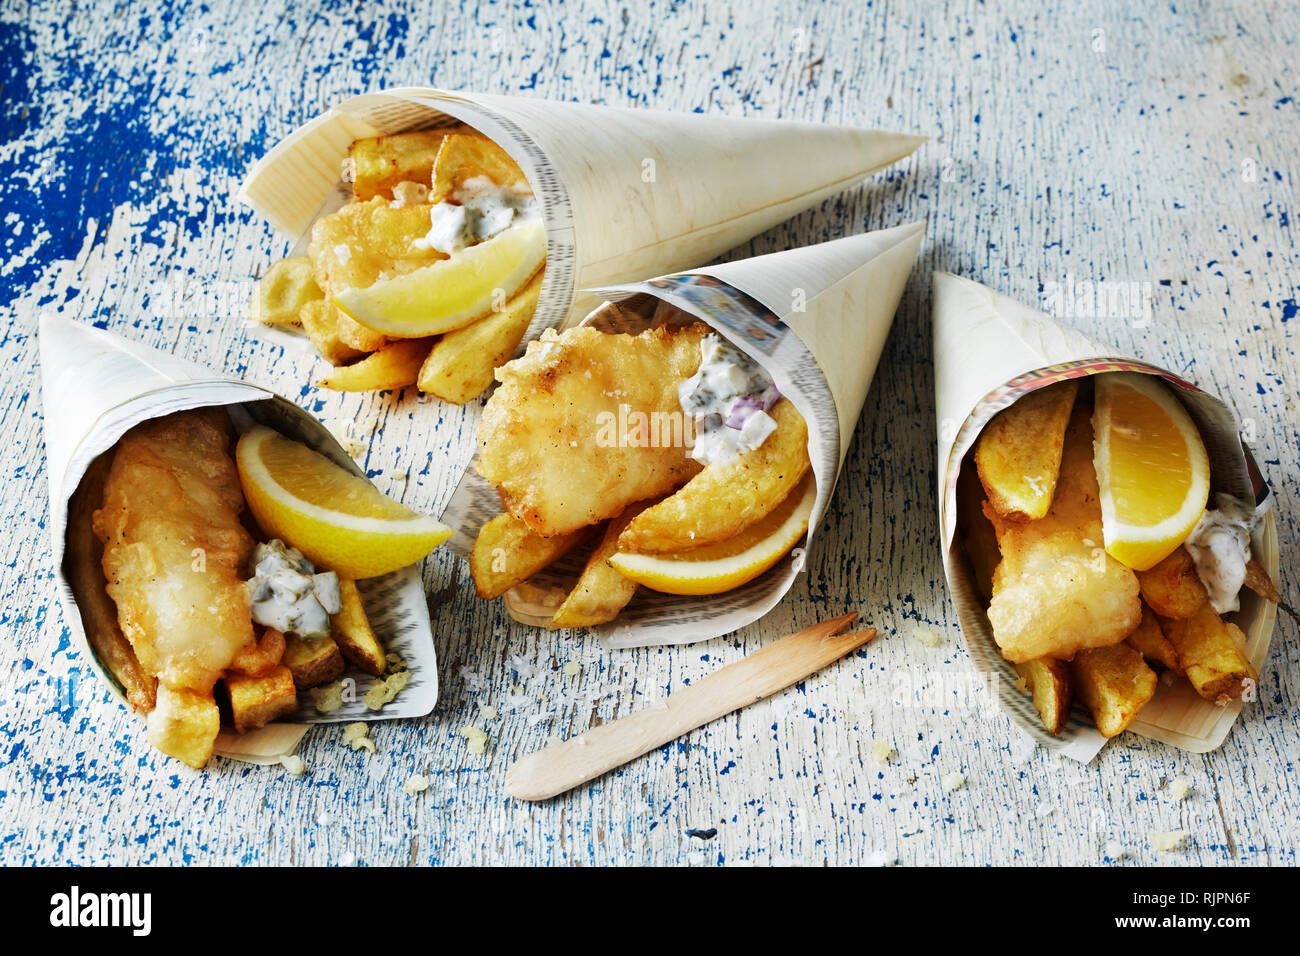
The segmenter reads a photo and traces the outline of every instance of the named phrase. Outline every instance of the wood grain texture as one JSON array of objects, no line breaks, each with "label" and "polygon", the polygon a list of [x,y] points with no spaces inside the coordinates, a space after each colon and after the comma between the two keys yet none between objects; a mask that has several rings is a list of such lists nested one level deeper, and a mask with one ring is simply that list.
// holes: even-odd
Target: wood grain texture
[{"label": "wood grain texture", "polygon": [[[1093,336],[1167,366],[1235,404],[1278,496],[1284,596],[1297,599],[1297,299],[1297,8],[1285,3],[1176,4],[1125,14],[1117,4],[928,2],[889,4],[529,2],[366,5],[151,1],[143,4],[9,4],[0,16],[3,90],[0,423],[5,435],[0,615],[7,645],[0,673],[0,863],[492,863],[543,864],[1104,863],[1109,840],[1123,847],[1123,863],[1296,863],[1299,657],[1295,624],[1280,621],[1260,696],[1219,752],[1197,757],[1125,736],[1085,767],[1033,752],[991,704],[971,669],[945,589],[937,540],[929,271],[944,268],[1041,305],[1058,283],[1120,281],[1151,291],[1150,320],[1076,313],[1068,319]],[[360,461],[383,487],[418,509],[441,510],[472,447],[477,405],[462,410],[410,395],[338,395],[311,388],[324,367],[260,341],[242,321],[251,280],[290,246],[232,200],[245,169],[285,134],[341,97],[411,82],[609,103],[884,126],[932,134],[933,141],[899,166],[736,249],[737,258],[928,216],[930,228],[806,574],[764,622],[702,646],[603,653],[590,637],[515,626],[499,604],[477,600],[465,569],[447,552],[425,563],[444,690],[428,720],[375,725],[376,757],[340,747],[339,731],[321,727],[304,740],[307,777],[222,761],[201,775],[151,752],[139,723],[113,702],[71,645],[53,591],[34,327],[42,310],[60,312],[278,390],[334,425],[352,422],[370,447]],[[542,806],[517,803],[503,793],[505,768],[535,748],[639,708],[786,633],[851,608],[882,636],[831,671],[703,728],[592,784]],[[1187,849],[1156,855],[1149,831],[1187,831]],[[458,731],[473,723],[490,735],[487,754],[472,755]],[[409,798],[400,785],[413,772],[433,775],[431,790]],[[891,742],[898,757],[876,765],[872,742]],[[1195,788],[1181,803],[1168,796],[1176,777]],[[920,625],[943,637],[933,649],[914,637]],[[941,779],[957,771],[969,782],[949,793]]]}]

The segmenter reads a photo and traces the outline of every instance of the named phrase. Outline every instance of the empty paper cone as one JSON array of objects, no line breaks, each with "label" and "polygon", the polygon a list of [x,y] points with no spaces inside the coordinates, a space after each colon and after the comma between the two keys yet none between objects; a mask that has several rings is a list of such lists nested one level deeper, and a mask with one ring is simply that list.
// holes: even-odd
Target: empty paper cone
[{"label": "empty paper cone", "polygon": [[[933,311],[935,380],[938,441],[940,523],[945,573],[973,661],[990,682],[1002,709],[1026,732],[1043,745],[1087,761],[1106,743],[1080,708],[1059,738],[1046,734],[1028,697],[1016,687],[1018,676],[995,644],[984,605],[977,593],[962,544],[956,537],[957,482],[960,471],[982,428],[997,413],[1028,392],[1063,380],[1119,370],[1155,375],[1169,384],[1197,425],[1209,456],[1214,489],[1254,504],[1271,497],[1247,448],[1241,443],[1239,425],[1227,405],[1166,369],[1119,353],[1046,315],[970,280],[943,273],[935,273]],[[1196,753],[1220,746],[1243,707],[1241,700],[1222,707],[1198,697],[1184,682],[1162,685],[1129,729]],[[1240,611],[1229,616],[1247,636],[1246,654],[1257,669],[1265,662],[1276,616],[1276,606],[1243,590]],[[1279,562],[1275,516],[1270,508],[1254,530],[1253,553],[1275,581]]]},{"label": "empty paper cone", "polygon": [[596,301],[578,298],[578,289],[641,278],[705,262],[914,151],[923,137],[829,125],[621,108],[413,87],[354,97],[296,131],[254,166],[239,196],[290,238],[300,239],[320,212],[334,208],[348,192],[340,180],[341,163],[354,139],[465,122],[493,139],[521,165],[539,198],[548,234],[546,277],[529,339],[545,328],[580,319]]},{"label": "empty paper cone", "polygon": [[[103,467],[92,468],[130,428],[142,422],[192,408],[226,406],[237,430],[257,421],[306,444],[356,475],[364,475],[325,426],[299,407],[265,389],[219,375],[203,367],[67,319],[43,316],[39,325],[42,391],[56,581],[67,625],[81,651],[125,704],[124,689],[98,654],[86,628],[112,625],[89,610],[91,602],[106,600],[102,576],[69,573],[68,558],[70,535],[88,536],[87,523],[102,494]],[[424,591],[418,568],[411,567],[362,584],[375,633],[409,662],[414,677],[402,694],[381,712],[368,712],[359,700],[330,715],[318,714],[305,700],[293,720],[240,736],[225,733],[218,742],[218,754],[266,763],[292,751],[309,723],[422,716],[432,710],[437,696],[436,660]]]}]

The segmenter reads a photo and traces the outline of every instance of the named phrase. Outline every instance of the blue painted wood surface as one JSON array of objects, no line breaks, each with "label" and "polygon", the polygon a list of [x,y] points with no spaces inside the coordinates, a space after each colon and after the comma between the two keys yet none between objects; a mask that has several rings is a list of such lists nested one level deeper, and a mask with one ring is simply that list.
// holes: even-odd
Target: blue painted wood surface
[{"label": "blue painted wood surface", "polygon": [[[1294,623],[1279,624],[1261,695],[1220,751],[1200,757],[1126,737],[1085,767],[1033,753],[977,686],[944,588],[937,539],[928,272],[947,268],[1044,307],[1053,283],[1122,282],[1150,297],[1150,318],[1077,313],[1068,320],[1121,349],[1164,364],[1235,403],[1279,497],[1284,589],[1296,602],[1297,326],[1297,8],[1283,3],[1154,5],[1137,14],[1111,3],[736,4],[545,2],[363,4],[149,2],[9,5],[0,16],[3,81],[0,404],[6,533],[0,565],[0,863],[805,863],[1295,863],[1300,794],[1296,789],[1298,656]],[[884,126],[933,136],[914,158],[736,250],[746,256],[928,216],[930,229],[807,575],[766,621],[706,646],[605,654],[590,639],[527,630],[473,595],[464,567],[442,552],[426,562],[444,691],[430,719],[374,727],[377,757],[342,748],[337,729],[316,730],[304,742],[307,777],[222,761],[200,775],[150,751],[141,724],[112,701],[71,644],[53,591],[34,324],[42,311],[60,312],[277,389],[333,424],[354,420],[369,448],[360,460],[382,487],[418,508],[440,510],[471,451],[475,413],[405,396],[334,396],[310,387],[320,369],[249,335],[243,320],[252,278],[289,247],[232,198],[247,166],[295,127],[351,93],[412,83],[609,103]],[[837,667],[546,806],[519,805],[503,794],[504,769],[520,754],[650,702],[781,634],[845,608],[858,608],[885,636]],[[470,755],[458,730],[473,723],[491,736],[487,755]],[[1156,855],[1149,832],[1185,830],[1185,849]],[[430,791],[411,798],[399,786],[414,771],[433,776]],[[897,748],[892,762],[873,762],[874,741]],[[942,635],[935,649],[915,639],[918,625]],[[1182,802],[1169,793],[1179,778],[1194,788]],[[942,779],[957,772],[967,783],[949,792]]]}]

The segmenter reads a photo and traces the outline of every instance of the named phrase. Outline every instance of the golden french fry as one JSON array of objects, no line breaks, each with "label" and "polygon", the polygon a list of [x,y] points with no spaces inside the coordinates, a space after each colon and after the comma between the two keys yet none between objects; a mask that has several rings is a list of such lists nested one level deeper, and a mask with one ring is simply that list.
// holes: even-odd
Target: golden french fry
[{"label": "golden french fry", "polygon": [[1193,615],[1208,599],[1208,594],[1198,575],[1191,554],[1181,546],[1149,570],[1136,572],[1142,597],[1155,613],[1165,618],[1184,619]]},{"label": "golden french fry", "polygon": [[100,456],[91,464],[69,503],[66,545],[63,570],[76,597],[84,631],[97,658],[122,687],[128,701],[134,710],[147,713],[155,708],[157,680],[143,669],[131,645],[121,631],[116,604],[108,594],[102,564],[103,546],[93,528],[92,515],[102,504],[104,493],[104,484],[114,456],[112,450]]},{"label": "golden french fry", "polygon": [[729,539],[766,516],[786,498],[810,467],[807,425],[802,415],[788,398],[781,398],[769,411],[778,428],[758,447],[724,463],[712,463],[666,499],[642,512],[624,531],[619,542],[619,551],[638,553],[665,553],[701,547]]},{"label": "golden french fry", "polygon": [[300,312],[307,303],[323,300],[325,295],[315,281],[313,262],[307,257],[281,259],[270,266],[259,281],[255,294],[250,303],[250,319],[256,322],[273,325],[295,327],[301,325]]},{"label": "golden french fry", "polygon": [[316,639],[303,638],[296,635],[288,635],[282,663],[290,669],[296,689],[303,690],[334,681],[343,675],[345,668],[344,659],[337,643],[329,636]]},{"label": "golden french fry", "polygon": [[489,599],[497,597],[550,564],[588,537],[591,529],[586,527],[567,534],[543,537],[532,531],[524,521],[510,514],[502,514],[486,523],[480,530],[470,557],[470,567],[479,597]]},{"label": "golden french fry", "polygon": [[651,502],[642,502],[628,507],[623,513],[609,521],[600,542],[590,556],[579,579],[551,620],[551,626],[559,628],[591,627],[613,620],[631,600],[637,588],[636,582],[629,580],[608,563],[608,558],[618,550],[620,534],[636,516],[649,506]]},{"label": "golden french fry", "polygon": [[492,313],[465,327],[447,333],[437,340],[420,370],[417,383],[420,390],[452,403],[463,404],[478,396],[492,384],[495,369],[511,357],[527,330],[537,305],[545,269],[538,272],[527,285],[509,299],[502,310]]},{"label": "golden french fry", "polygon": [[229,694],[233,720],[236,731],[241,734],[263,727],[268,723],[297,709],[297,699],[293,676],[288,667],[279,665],[263,676],[247,676],[231,673],[225,675],[224,682]]},{"label": "golden french fry", "polygon": [[1016,520],[1038,519],[1046,515],[1052,503],[1061,461],[1065,434],[1078,389],[1077,381],[1069,380],[1032,391],[998,414],[985,427],[976,444],[975,461],[990,502],[999,515]]},{"label": "golden french fry", "polygon": [[306,303],[299,314],[303,328],[319,355],[332,365],[338,366],[358,359],[367,353],[352,348],[343,342],[339,336],[339,319],[344,318],[333,304],[325,300]]},{"label": "golden french fry", "polygon": [[341,391],[371,391],[401,388],[415,383],[432,345],[431,339],[409,339],[392,341],[354,364],[336,368],[317,384],[321,387]]},{"label": "golden french fry", "polygon": [[490,139],[476,133],[460,133],[446,136],[441,145],[433,168],[433,201],[438,202],[446,199],[468,179],[485,176],[499,186],[510,186],[526,182],[526,178],[520,168],[508,154]]},{"label": "golden french fry", "polygon": [[386,664],[385,652],[370,624],[359,592],[354,581],[341,579],[339,583],[341,608],[339,612],[331,616],[332,635],[344,657],[360,668],[376,676],[383,675]]},{"label": "golden french fry", "polygon": [[1070,662],[1045,658],[1015,664],[1016,671],[1023,679],[1032,696],[1033,703],[1041,718],[1044,728],[1052,735],[1058,735],[1068,722],[1073,699],[1073,681]]},{"label": "golden french fry", "polygon": [[160,683],[157,689],[156,705],[146,718],[147,736],[152,746],[158,750],[176,758],[197,769],[201,769],[211,757],[220,727],[220,712],[210,692],[205,694],[194,690],[170,687]]},{"label": "golden french fry", "polygon": [[354,174],[353,184],[356,197],[364,202],[380,194],[392,199],[392,187],[403,181],[418,182],[427,186],[431,183],[433,165],[447,130],[409,132],[357,140],[349,150]]},{"label": "golden french fry", "polygon": [[1156,615],[1149,606],[1144,604],[1142,610],[1142,619],[1136,630],[1127,637],[1126,642],[1141,654],[1149,663],[1153,662],[1179,675],[1183,674],[1182,666],[1176,649],[1163,633]]},{"label": "golden french fry", "polygon": [[1157,675],[1145,662],[1139,652],[1124,642],[1116,645],[1079,651],[1071,664],[1077,695],[1091,711],[1098,731],[1108,738],[1116,736],[1127,728],[1154,694],[1157,686]]},{"label": "golden french fry", "polygon": [[286,647],[286,639],[284,634],[276,629],[267,627],[263,631],[261,637],[241,650],[231,662],[229,670],[245,676],[265,676],[281,663]]},{"label": "golden french fry", "polygon": [[1180,619],[1163,619],[1161,623],[1165,634],[1177,652],[1187,678],[1199,695],[1218,704],[1242,697],[1247,690],[1257,684],[1258,674],[1245,655],[1246,637],[1235,624],[1224,622],[1207,601],[1191,617]]}]

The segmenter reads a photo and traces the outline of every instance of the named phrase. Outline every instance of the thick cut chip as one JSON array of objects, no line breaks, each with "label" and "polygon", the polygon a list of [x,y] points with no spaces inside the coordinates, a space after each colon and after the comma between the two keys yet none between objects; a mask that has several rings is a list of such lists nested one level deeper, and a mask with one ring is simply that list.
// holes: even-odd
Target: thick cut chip
[{"label": "thick cut chip", "polygon": [[1079,697],[1092,713],[1098,731],[1108,738],[1114,737],[1128,728],[1146,703],[1153,697],[1157,686],[1157,675],[1145,662],[1139,652],[1124,642],[1111,646],[1080,651],[1073,660],[1072,667],[1076,690]]},{"label": "thick cut chip", "polygon": [[666,553],[701,547],[728,540],[762,519],[785,500],[810,468],[807,425],[802,415],[788,398],[783,398],[769,411],[778,428],[758,447],[727,462],[712,463],[670,497],[641,513],[621,535],[619,551],[635,553]]},{"label": "thick cut chip", "polygon": [[232,673],[226,676],[225,682],[229,695],[233,720],[236,731],[242,734],[262,727],[279,717],[292,713],[297,709],[297,697],[292,673],[287,666],[279,665],[263,676],[246,676]]},{"label": "thick cut chip", "polygon": [[1142,619],[1138,627],[1127,639],[1127,643],[1142,654],[1149,663],[1154,663],[1181,676],[1183,672],[1177,651],[1171,642],[1166,638],[1155,613],[1144,604],[1142,610]]},{"label": "thick cut chip", "polygon": [[631,503],[668,494],[697,473],[701,466],[686,454],[685,421],[678,398],[678,384],[695,373],[700,363],[700,341],[711,330],[702,322],[686,326],[654,328],[637,335],[603,333],[586,325],[559,333],[549,330],[528,345],[525,355],[496,370],[500,385],[486,404],[478,430],[481,452],[479,472],[499,489],[504,507],[544,537],[567,533],[617,515]]},{"label": "thick cut chip", "polygon": [[486,523],[480,530],[470,557],[470,568],[478,596],[487,599],[498,597],[552,563],[588,537],[590,529],[583,528],[571,533],[547,537],[537,534],[522,520],[510,514],[502,514]]},{"label": "thick cut chip", "polygon": [[340,335],[340,321],[346,319],[330,301],[322,300],[307,303],[300,312],[300,318],[303,328],[319,355],[332,365],[340,366],[361,358],[367,352],[352,347],[344,342]]},{"label": "thick cut chip", "polygon": [[343,675],[345,668],[344,659],[336,641],[328,636],[315,639],[303,638],[292,634],[287,637],[283,663],[290,670],[296,688],[304,690],[337,680]]},{"label": "thick cut chip", "polygon": [[1080,405],[1074,412],[1067,433],[1053,506],[1045,517],[1024,522],[1009,521],[997,513],[990,503],[986,511],[996,530],[1002,558],[994,574],[993,593],[988,613],[996,641],[1007,659],[1017,663],[1043,657],[1065,659],[1086,648],[1111,645],[1123,640],[1140,624],[1141,606],[1136,575],[1106,553],[1102,545],[1098,488],[1092,463],[1092,432],[1089,409]]},{"label": "thick cut chip", "polygon": [[433,201],[444,201],[469,179],[485,176],[501,187],[526,184],[526,178],[520,168],[503,149],[486,137],[471,133],[461,133],[447,136],[438,152],[433,172]]},{"label": "thick cut chip", "polygon": [[316,283],[312,261],[307,257],[281,259],[270,266],[259,282],[256,292],[250,304],[250,317],[253,321],[273,325],[294,327],[301,324],[300,313],[303,307],[311,302],[323,301],[324,293]]},{"label": "thick cut chip", "polygon": [[383,674],[386,666],[385,651],[374,632],[367,616],[361,596],[354,581],[341,579],[339,583],[341,607],[339,612],[331,616],[331,634],[345,657],[355,665],[376,676]]},{"label": "thick cut chip", "polygon": [[632,520],[652,503],[642,502],[633,505],[608,523],[599,544],[590,556],[578,581],[554,615],[550,625],[559,628],[593,627],[613,620],[631,600],[638,586],[636,582],[625,577],[609,563],[609,558],[619,549],[619,536]]},{"label": "thick cut chip", "polygon": [[349,392],[399,389],[415,383],[432,346],[431,339],[410,339],[391,342],[352,365],[336,369],[319,382],[320,387]]},{"label": "thick cut chip", "polygon": [[1208,593],[1198,574],[1190,553],[1184,547],[1179,547],[1156,565],[1148,570],[1136,572],[1143,599],[1160,616],[1173,619],[1184,619],[1192,616],[1208,599]]},{"label": "thick cut chip", "polygon": [[976,446],[975,461],[990,503],[1000,516],[1016,520],[1043,518],[1051,506],[1058,478],[1065,433],[1078,390],[1077,381],[1068,380],[1032,391],[998,414],[985,426]]},{"label": "thick cut chip", "polygon": [[1032,696],[1033,703],[1047,732],[1055,736],[1060,734],[1068,721],[1073,700],[1073,679],[1069,662],[1043,658],[1015,664],[1017,672],[1023,679]]},{"label": "thick cut chip", "polygon": [[527,330],[536,308],[544,276],[543,269],[538,271],[529,283],[507,301],[505,307],[463,328],[449,332],[437,340],[420,370],[417,384],[421,390],[451,403],[464,404],[479,395],[493,384],[495,370],[512,356]]},{"label": "thick cut chip", "polygon": [[350,149],[354,191],[357,198],[364,201],[379,195],[392,199],[392,188],[402,182],[417,182],[427,186],[431,183],[434,164],[447,131],[443,130],[409,132],[357,140]]},{"label": "thick cut chip", "polygon": [[147,736],[152,746],[162,752],[181,760],[192,767],[201,769],[211,757],[220,728],[220,713],[211,693],[184,688],[173,688],[160,683],[157,690],[156,705],[146,718]]},{"label": "thick cut chip", "polygon": [[1207,601],[1188,619],[1162,621],[1163,630],[1177,652],[1187,678],[1201,697],[1217,703],[1240,698],[1257,685],[1258,673],[1245,655],[1246,637],[1235,624],[1224,622]]}]

